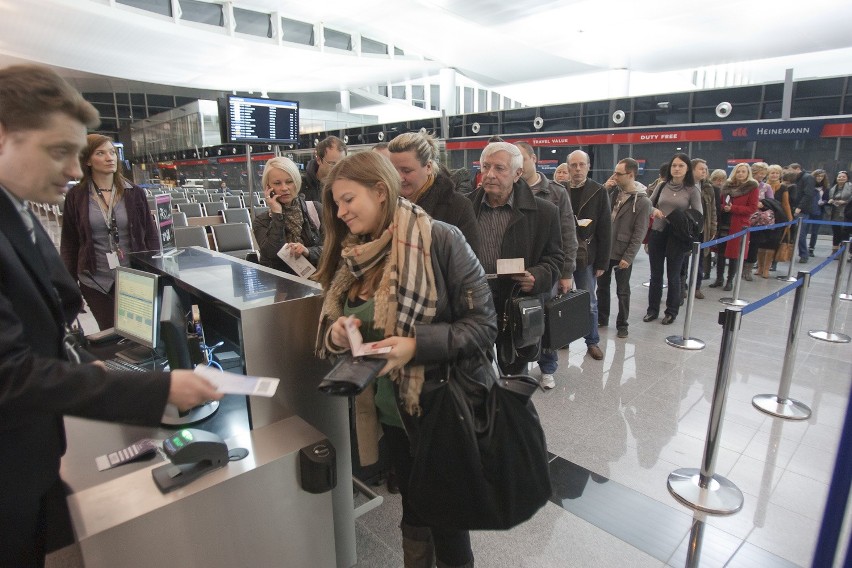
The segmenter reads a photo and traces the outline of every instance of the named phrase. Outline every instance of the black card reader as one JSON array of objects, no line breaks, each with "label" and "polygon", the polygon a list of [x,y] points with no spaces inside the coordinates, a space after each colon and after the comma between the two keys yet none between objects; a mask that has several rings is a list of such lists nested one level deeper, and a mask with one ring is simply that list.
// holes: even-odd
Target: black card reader
[{"label": "black card reader", "polygon": [[205,474],[226,465],[229,459],[227,446],[219,436],[213,433],[197,429],[182,429],[164,440],[162,446],[165,453],[172,463],[153,469],[152,474],[159,489],[164,493],[183,486]]}]

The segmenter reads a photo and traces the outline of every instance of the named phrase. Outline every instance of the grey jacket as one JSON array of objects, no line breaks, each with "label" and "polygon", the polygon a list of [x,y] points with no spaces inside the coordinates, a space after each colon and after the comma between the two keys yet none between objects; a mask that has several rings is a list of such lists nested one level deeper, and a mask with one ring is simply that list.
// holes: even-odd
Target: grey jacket
[{"label": "grey jacket", "polygon": [[[629,196],[626,201],[617,212],[612,223],[612,242],[610,254],[610,260],[624,260],[632,265],[646,235],[648,228],[649,220],[653,207],[650,199],[647,195],[645,186],[638,182],[634,182],[637,189],[636,193]],[[611,189],[609,195],[613,208],[618,200],[621,191],[617,186]]]},{"label": "grey jacket", "polygon": [[555,204],[559,208],[560,225],[562,240],[562,249],[565,256],[560,277],[562,279],[572,279],[576,266],[576,256],[578,245],[576,233],[576,225],[570,198],[566,189],[563,185],[548,179],[541,173],[538,183],[530,186],[535,196],[545,199]]}]

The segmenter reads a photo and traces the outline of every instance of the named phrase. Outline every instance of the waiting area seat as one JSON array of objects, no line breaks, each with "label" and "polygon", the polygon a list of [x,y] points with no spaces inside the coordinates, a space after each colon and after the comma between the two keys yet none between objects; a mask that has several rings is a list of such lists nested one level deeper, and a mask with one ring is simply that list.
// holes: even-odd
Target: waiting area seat
[{"label": "waiting area seat", "polygon": [[201,217],[205,216],[203,208],[201,204],[197,203],[182,203],[178,205],[178,211],[185,213],[187,217]]},{"label": "waiting area seat", "polygon": [[223,211],[225,223],[229,224],[232,223],[247,223],[251,228],[252,220],[250,210],[246,208],[228,208]]},{"label": "waiting area seat", "polygon": [[243,203],[241,197],[236,195],[226,195],[224,198],[224,202],[227,204],[228,208],[243,208]]},{"label": "waiting area seat", "polygon": [[226,210],[228,206],[226,203],[219,201],[212,201],[204,204],[204,208],[207,216],[215,216],[220,215]]},{"label": "waiting area seat", "polygon": [[264,215],[269,212],[269,207],[263,206],[257,206],[255,207],[254,208],[254,217],[256,218],[262,215]]},{"label": "waiting area seat", "polygon": [[178,227],[187,227],[188,223],[186,214],[182,212],[175,212],[177,213],[172,213],[172,217],[173,227],[177,228]]},{"label": "waiting area seat", "polygon": [[179,248],[184,248],[194,246],[198,246],[209,249],[210,246],[205,228],[201,226],[192,226],[188,227],[174,227],[175,242],[175,246]]},{"label": "waiting area seat", "polygon": [[255,252],[250,226],[246,223],[226,223],[219,225],[211,225],[215,249],[220,252],[243,259],[250,253]]}]

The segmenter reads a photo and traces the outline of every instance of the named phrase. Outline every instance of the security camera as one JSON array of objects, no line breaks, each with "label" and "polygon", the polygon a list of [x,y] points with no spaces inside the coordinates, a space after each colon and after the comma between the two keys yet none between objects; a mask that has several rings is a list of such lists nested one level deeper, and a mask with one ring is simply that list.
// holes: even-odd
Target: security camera
[{"label": "security camera", "polygon": [[349,139],[348,135],[344,135],[343,137],[343,141],[346,145],[347,144],[349,143]]},{"label": "security camera", "polygon": [[533,122],[533,125],[536,130],[538,130],[542,128],[544,121],[541,117],[536,117]]},{"label": "security camera", "polygon": [[625,111],[621,110],[616,110],[612,115],[612,119],[613,123],[618,124],[619,124],[623,123],[626,117]]},{"label": "security camera", "polygon": [[475,134],[479,133],[481,127],[479,123],[478,122],[474,122],[471,126],[471,131]]},{"label": "security camera", "polygon": [[731,103],[727,102],[720,102],[716,107],[715,112],[718,118],[724,118],[730,115],[732,111],[732,107]]},{"label": "security camera", "polygon": [[378,139],[380,142],[385,140],[385,133],[383,132],[379,132],[378,135]]}]

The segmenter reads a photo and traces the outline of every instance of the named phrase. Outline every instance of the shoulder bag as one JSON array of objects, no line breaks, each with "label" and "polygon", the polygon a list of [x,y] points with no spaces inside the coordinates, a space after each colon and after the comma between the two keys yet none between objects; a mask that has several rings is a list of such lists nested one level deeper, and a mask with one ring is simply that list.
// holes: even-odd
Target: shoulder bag
[{"label": "shoulder bag", "polygon": [[534,296],[519,296],[520,288],[515,285],[505,303],[502,319],[502,324],[498,336],[497,345],[498,357],[501,369],[505,369],[514,364],[536,361],[539,357],[541,346],[541,339],[545,331],[544,320],[544,310],[541,300]]},{"label": "shoulder bag", "polygon": [[[462,365],[454,364],[448,370],[446,380],[426,382],[420,399],[424,413],[417,429],[408,499],[418,516],[430,526],[459,530],[503,530],[511,528],[531,518],[547,501],[552,494],[545,437],[531,399],[539,383],[527,375],[500,377],[490,389],[472,379]],[[483,357],[481,364],[488,364]]]}]

